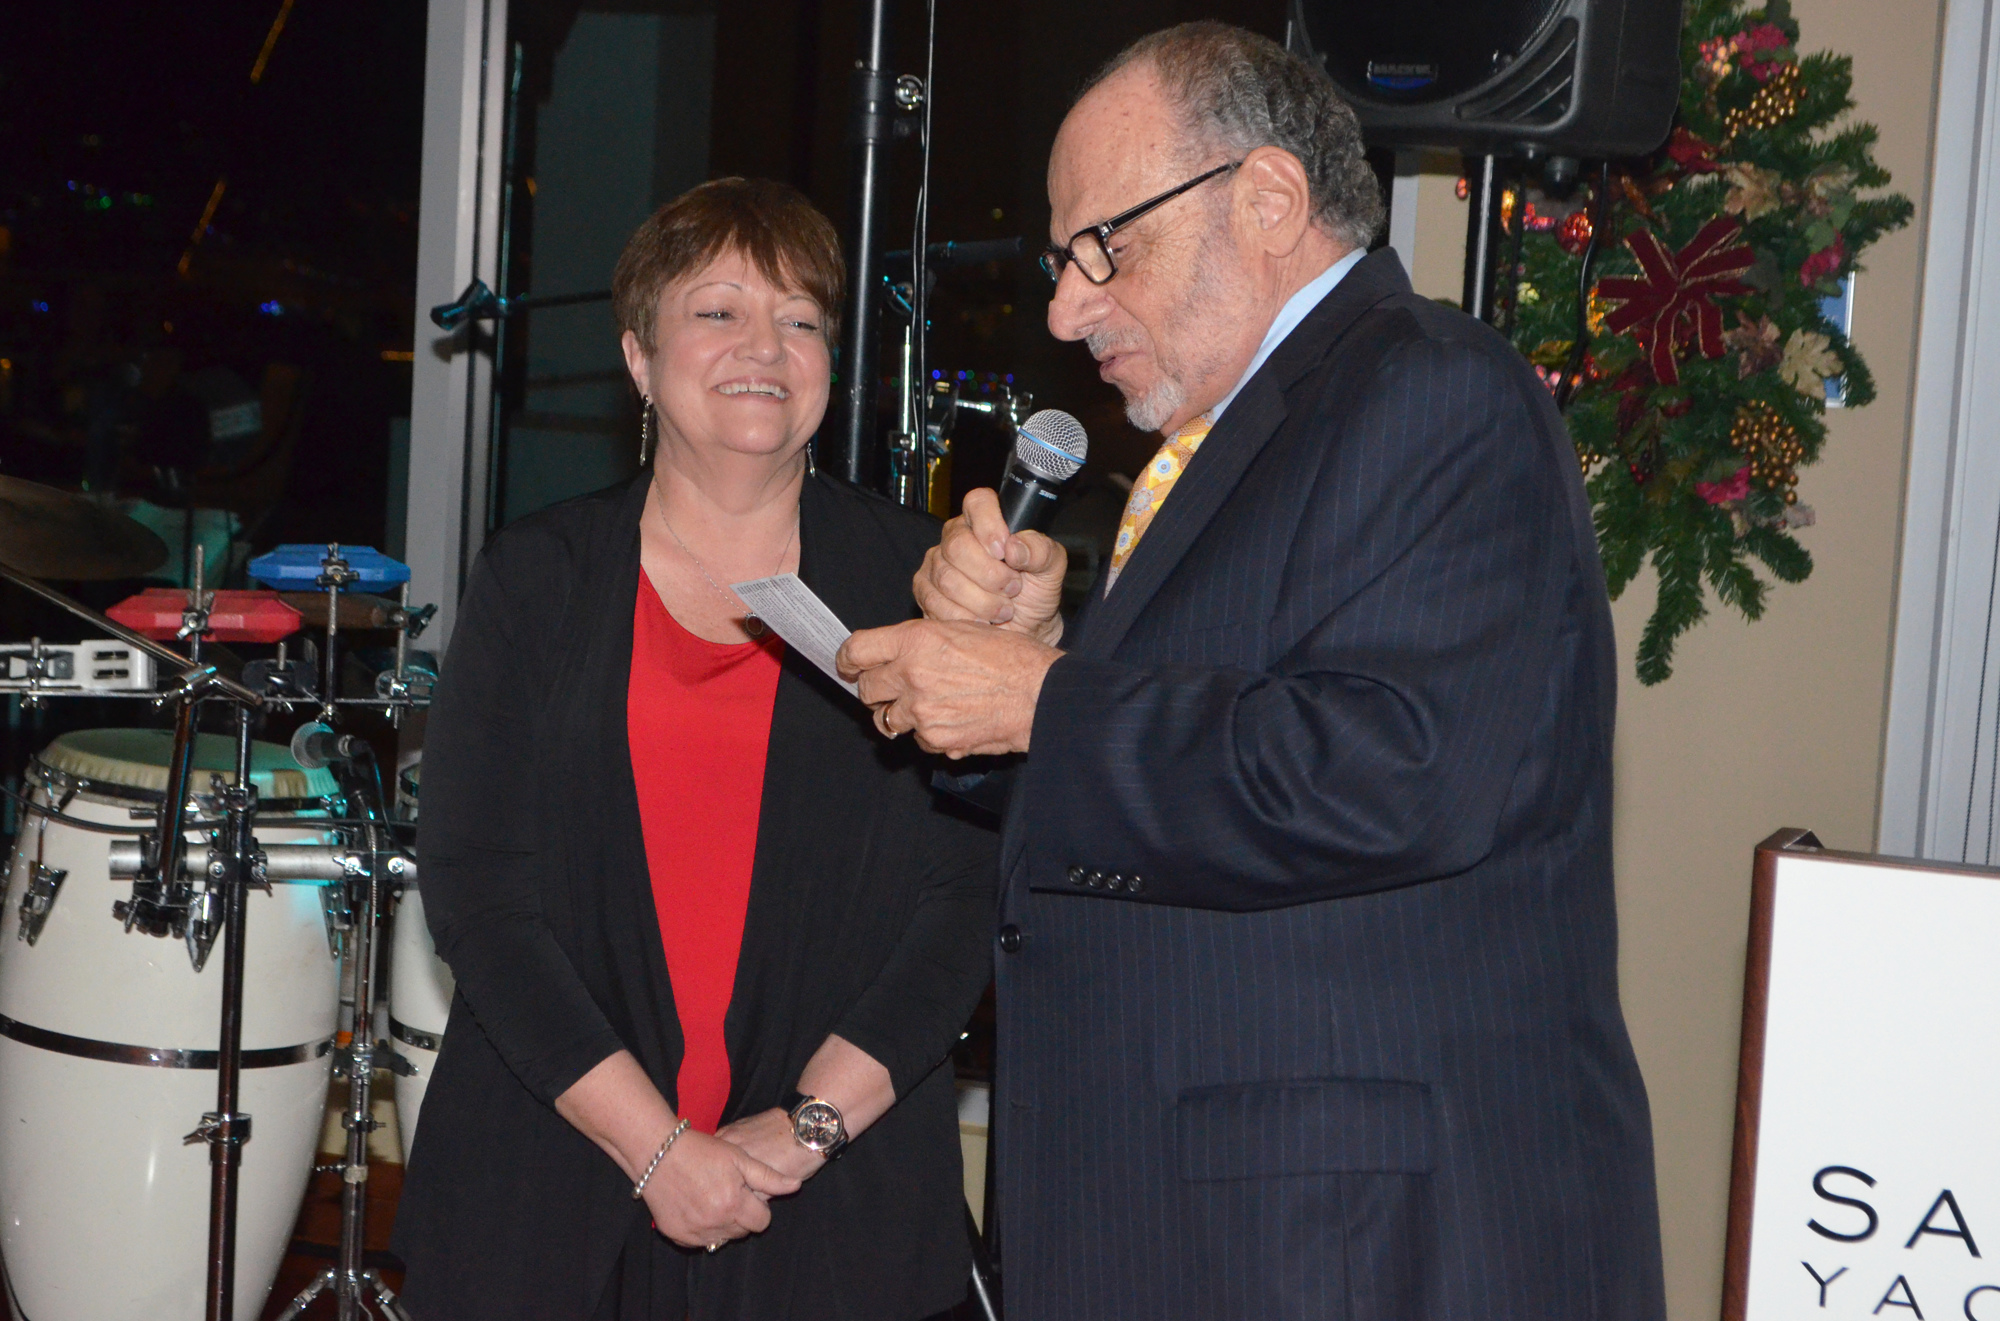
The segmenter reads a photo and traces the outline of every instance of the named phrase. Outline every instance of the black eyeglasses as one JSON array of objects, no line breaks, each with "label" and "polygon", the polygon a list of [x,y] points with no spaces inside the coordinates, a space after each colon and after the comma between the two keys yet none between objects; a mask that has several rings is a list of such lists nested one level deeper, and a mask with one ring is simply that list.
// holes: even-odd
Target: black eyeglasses
[{"label": "black eyeglasses", "polygon": [[1243,162],[1239,161],[1216,167],[1102,222],[1072,234],[1068,247],[1049,244],[1040,258],[1041,267],[1053,282],[1059,282],[1065,265],[1074,262],[1087,279],[1095,285],[1105,285],[1117,272],[1107,244],[1112,234],[1156,208],[1207,181],[1237,168]]}]

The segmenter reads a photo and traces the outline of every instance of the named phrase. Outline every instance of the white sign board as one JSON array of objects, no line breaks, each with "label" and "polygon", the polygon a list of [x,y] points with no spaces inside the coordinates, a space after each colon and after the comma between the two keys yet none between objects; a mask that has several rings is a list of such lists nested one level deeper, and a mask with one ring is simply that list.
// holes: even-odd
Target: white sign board
[{"label": "white sign board", "polygon": [[1804,832],[1786,831],[1759,847],[1755,872],[1724,1313],[1726,1321],[1885,1317],[1915,1321],[2000,1321],[2000,871],[1936,866],[1818,849]]}]

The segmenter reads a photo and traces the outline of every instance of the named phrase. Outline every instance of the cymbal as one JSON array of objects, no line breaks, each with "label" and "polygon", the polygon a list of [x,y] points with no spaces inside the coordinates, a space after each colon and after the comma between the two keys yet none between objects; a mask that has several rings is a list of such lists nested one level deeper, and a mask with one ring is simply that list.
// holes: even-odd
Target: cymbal
[{"label": "cymbal", "polygon": [[168,559],[168,548],[158,536],[136,521],[89,498],[17,478],[0,476],[0,560],[30,577],[59,580],[102,580],[141,576],[159,567]]}]

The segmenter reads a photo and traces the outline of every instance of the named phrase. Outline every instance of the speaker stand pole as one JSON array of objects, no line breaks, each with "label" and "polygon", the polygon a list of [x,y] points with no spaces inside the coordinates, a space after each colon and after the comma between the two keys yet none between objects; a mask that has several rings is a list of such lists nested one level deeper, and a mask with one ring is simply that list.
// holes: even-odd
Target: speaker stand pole
[{"label": "speaker stand pole", "polygon": [[1467,159],[1469,201],[1462,300],[1462,310],[1482,321],[1491,321],[1500,201],[1499,158],[1492,153]]},{"label": "speaker stand pole", "polygon": [[887,157],[894,134],[896,76],[887,69],[892,0],[871,0],[864,9],[863,38],[853,74],[849,143],[854,156],[848,252],[849,292],[841,339],[839,431],[828,466],[850,481],[874,490],[878,482],[876,455],[878,351],[877,339],[883,284],[881,240]]}]

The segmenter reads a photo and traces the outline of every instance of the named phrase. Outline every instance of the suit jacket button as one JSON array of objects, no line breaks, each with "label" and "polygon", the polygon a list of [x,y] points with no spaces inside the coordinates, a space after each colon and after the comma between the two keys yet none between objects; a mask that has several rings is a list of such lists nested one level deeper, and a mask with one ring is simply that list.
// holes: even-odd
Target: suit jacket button
[{"label": "suit jacket button", "polygon": [[1072,885],[1079,885],[1083,883],[1085,874],[1085,869],[1079,866],[1071,866],[1067,872],[1067,878]]},{"label": "suit jacket button", "polygon": [[1119,873],[1111,873],[1107,879],[1108,888],[1114,891],[1121,891],[1125,889],[1127,881],[1125,874]]},{"label": "suit jacket button", "polygon": [[1100,870],[1093,869],[1086,874],[1086,883],[1089,888],[1103,888],[1105,874]]},{"label": "suit jacket button", "polygon": [[1138,875],[1131,875],[1126,878],[1126,888],[1129,893],[1136,894],[1142,890],[1143,878]]},{"label": "suit jacket button", "polygon": [[1018,926],[1010,923],[1002,926],[998,933],[998,942],[1002,951],[1012,954],[1019,951],[1023,943],[1023,935]]}]

